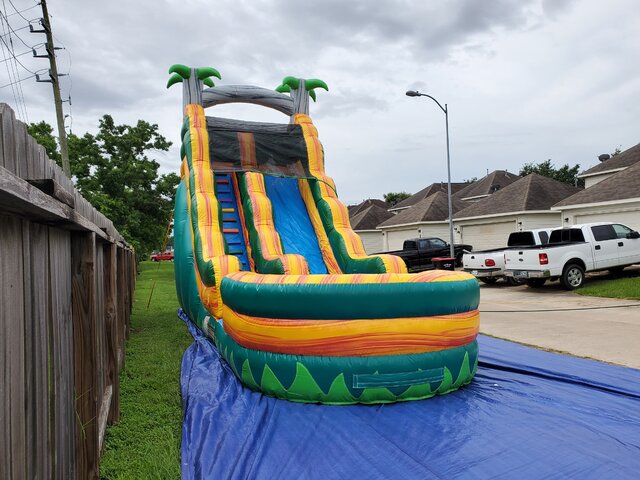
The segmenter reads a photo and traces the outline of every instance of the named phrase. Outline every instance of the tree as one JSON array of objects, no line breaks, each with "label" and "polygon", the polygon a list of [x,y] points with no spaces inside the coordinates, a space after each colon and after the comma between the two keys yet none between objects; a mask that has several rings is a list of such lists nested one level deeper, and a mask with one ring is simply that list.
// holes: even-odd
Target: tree
[{"label": "tree", "polygon": [[53,134],[53,129],[50,125],[43,121],[37,123],[33,123],[27,126],[28,133],[42,146],[44,147],[48,157],[53,160],[58,164],[61,165],[61,156],[58,151],[58,147],[56,139]]},{"label": "tree", "polygon": [[622,152],[621,147],[621,145],[620,145],[615,148],[615,150],[611,153],[611,157],[618,155]]},{"label": "tree", "polygon": [[401,192],[390,192],[383,195],[384,201],[392,207],[402,201],[411,196],[412,195],[408,193],[403,191]]},{"label": "tree", "polygon": [[525,164],[521,169],[519,173],[520,176],[525,176],[532,173],[536,173],[540,175],[545,176],[570,185],[584,187],[584,180],[577,177],[580,170],[580,165],[578,164],[572,167],[566,164],[559,168],[555,168],[552,164],[551,158],[547,160],[536,164],[532,163]]},{"label": "tree", "polygon": [[[148,152],[154,150],[167,151],[171,144],[158,131],[158,126],[141,120],[134,126],[116,124],[110,115],[104,115],[99,122],[99,132],[95,135],[87,133],[80,137],[72,134],[68,137],[71,172],[80,193],[98,210],[112,220],[117,229],[134,247],[139,256],[144,257],[152,250],[161,246],[164,240],[167,225],[170,220],[176,187],[180,178],[174,173],[158,175],[159,163],[147,157]],[[52,127],[43,122],[29,125],[29,131],[48,151],[53,150],[49,157],[60,163]]]}]

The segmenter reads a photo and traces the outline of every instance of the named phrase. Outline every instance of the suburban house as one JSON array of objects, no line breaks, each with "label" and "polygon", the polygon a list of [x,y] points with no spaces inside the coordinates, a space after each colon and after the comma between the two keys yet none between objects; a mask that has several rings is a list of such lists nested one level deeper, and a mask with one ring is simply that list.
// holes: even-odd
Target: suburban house
[{"label": "suburban house", "polygon": [[[414,194],[390,208],[389,211],[393,213],[398,213],[413,206],[422,200],[440,191],[446,194],[448,190],[448,186],[447,183],[439,182],[441,183],[434,183]],[[471,184],[469,182],[457,183],[451,182],[452,194],[454,194]]]},{"label": "suburban house", "polygon": [[[620,169],[613,172],[610,167],[600,172],[602,177],[589,187],[555,204],[552,209],[560,214],[565,226],[576,224],[600,221],[618,222],[626,225],[635,230],[640,230],[640,144],[585,172],[583,176],[606,163],[622,157],[626,164],[630,158],[635,158],[635,163],[620,168],[621,161],[613,164],[615,169]],[[605,171],[610,173],[605,177]],[[634,153],[627,156],[628,152]]]},{"label": "suburban house", "polygon": [[[378,225],[378,232],[381,232],[382,242],[384,251],[388,251],[401,249],[404,241],[411,238],[430,237],[439,237],[446,240],[449,236],[448,217],[448,196],[444,191],[439,190],[433,194],[421,200],[410,208],[404,209],[397,214],[392,216],[385,221]],[[467,204],[455,196],[452,196],[452,206],[454,212],[465,208]]]},{"label": "suburban house", "polygon": [[477,202],[491,195],[521,178],[520,176],[504,170],[497,170],[490,173],[481,179],[469,184],[455,194],[459,199],[468,202]]},{"label": "suburban house", "polygon": [[[420,237],[439,237],[448,241],[449,235],[447,193],[447,184],[433,184],[393,207],[397,214],[379,225],[378,229],[382,231],[382,242],[385,251],[400,249],[405,239]],[[503,170],[496,170],[476,182],[470,183],[452,183],[452,206],[455,213],[494,194],[522,177]],[[418,200],[407,206],[411,199]],[[398,211],[397,206],[406,205]],[[428,192],[428,197],[419,198]]]},{"label": "suburban house", "polygon": [[[640,143],[627,150],[611,157],[602,154],[599,164],[578,175],[585,180],[586,188],[580,189],[537,174],[531,174],[523,177],[501,170],[494,171],[476,182],[452,184],[453,198],[454,242],[470,244],[477,250],[502,247],[512,231],[557,227],[597,221],[619,222],[640,231]],[[401,249],[404,240],[419,237],[439,237],[449,241],[447,185],[436,182],[389,209],[385,218],[380,212],[385,207],[376,202],[378,208],[370,210],[367,221],[361,216],[351,215],[355,231],[363,235],[368,253]],[[360,205],[359,213],[370,208]],[[384,218],[373,228],[378,218]]]},{"label": "suburban house", "polygon": [[375,199],[369,199],[360,204],[348,207],[349,211],[350,221],[352,229],[358,233],[362,240],[366,252],[369,254],[384,251],[383,237],[380,231],[376,227],[389,218],[396,216],[387,210],[388,206],[385,202]]},{"label": "suburban house", "polygon": [[578,177],[585,179],[585,188],[587,189],[601,181],[614,175],[639,162],[640,160],[640,143],[614,156],[602,155],[599,158],[601,163],[581,173]]},{"label": "suburban house", "polygon": [[473,245],[475,251],[503,246],[511,232],[543,228],[556,228],[562,225],[560,212],[551,210],[552,206],[562,200],[579,192],[580,189],[538,174],[531,174],[521,178],[502,189],[454,214],[454,230],[456,242]]}]

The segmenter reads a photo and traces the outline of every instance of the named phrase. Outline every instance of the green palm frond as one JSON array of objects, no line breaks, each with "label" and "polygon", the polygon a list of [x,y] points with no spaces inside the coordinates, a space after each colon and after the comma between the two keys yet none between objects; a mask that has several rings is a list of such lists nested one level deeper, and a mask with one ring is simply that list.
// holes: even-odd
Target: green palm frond
[{"label": "green palm frond", "polygon": [[174,84],[183,82],[183,77],[176,73],[174,73],[170,78],[168,81],[166,88],[168,89],[169,88]]}]

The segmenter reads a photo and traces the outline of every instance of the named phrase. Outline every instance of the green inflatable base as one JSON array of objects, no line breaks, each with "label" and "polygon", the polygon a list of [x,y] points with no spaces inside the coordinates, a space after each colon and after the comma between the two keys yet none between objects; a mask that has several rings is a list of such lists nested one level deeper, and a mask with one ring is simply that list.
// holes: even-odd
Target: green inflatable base
[{"label": "green inflatable base", "polygon": [[211,324],[207,326],[207,335],[213,339],[216,346],[235,374],[247,387],[271,396],[296,402],[330,404],[334,405],[391,403],[401,401],[419,400],[449,393],[471,382],[477,369],[478,349],[476,340],[461,347],[441,351],[416,354],[363,357],[310,356],[279,354],[243,348],[224,332],[221,322],[211,320]]}]

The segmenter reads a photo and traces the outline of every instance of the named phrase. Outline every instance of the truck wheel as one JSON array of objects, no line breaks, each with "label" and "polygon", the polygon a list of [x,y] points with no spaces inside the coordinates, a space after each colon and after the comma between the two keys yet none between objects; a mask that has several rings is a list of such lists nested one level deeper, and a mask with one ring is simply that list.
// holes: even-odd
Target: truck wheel
[{"label": "truck wheel", "polygon": [[515,278],[513,277],[506,277],[506,281],[508,285],[513,286],[518,286],[523,284],[523,281]]},{"label": "truck wheel", "polygon": [[542,278],[535,278],[531,279],[528,279],[526,282],[527,285],[532,288],[537,288],[541,287],[546,283],[546,279]]},{"label": "truck wheel", "polygon": [[580,265],[576,264],[570,264],[565,266],[563,273],[560,279],[561,284],[565,289],[569,290],[573,290],[579,288],[583,285],[585,276],[584,269]]},{"label": "truck wheel", "polygon": [[484,283],[489,285],[494,284],[496,283],[498,279],[495,277],[479,277],[479,280]]}]

